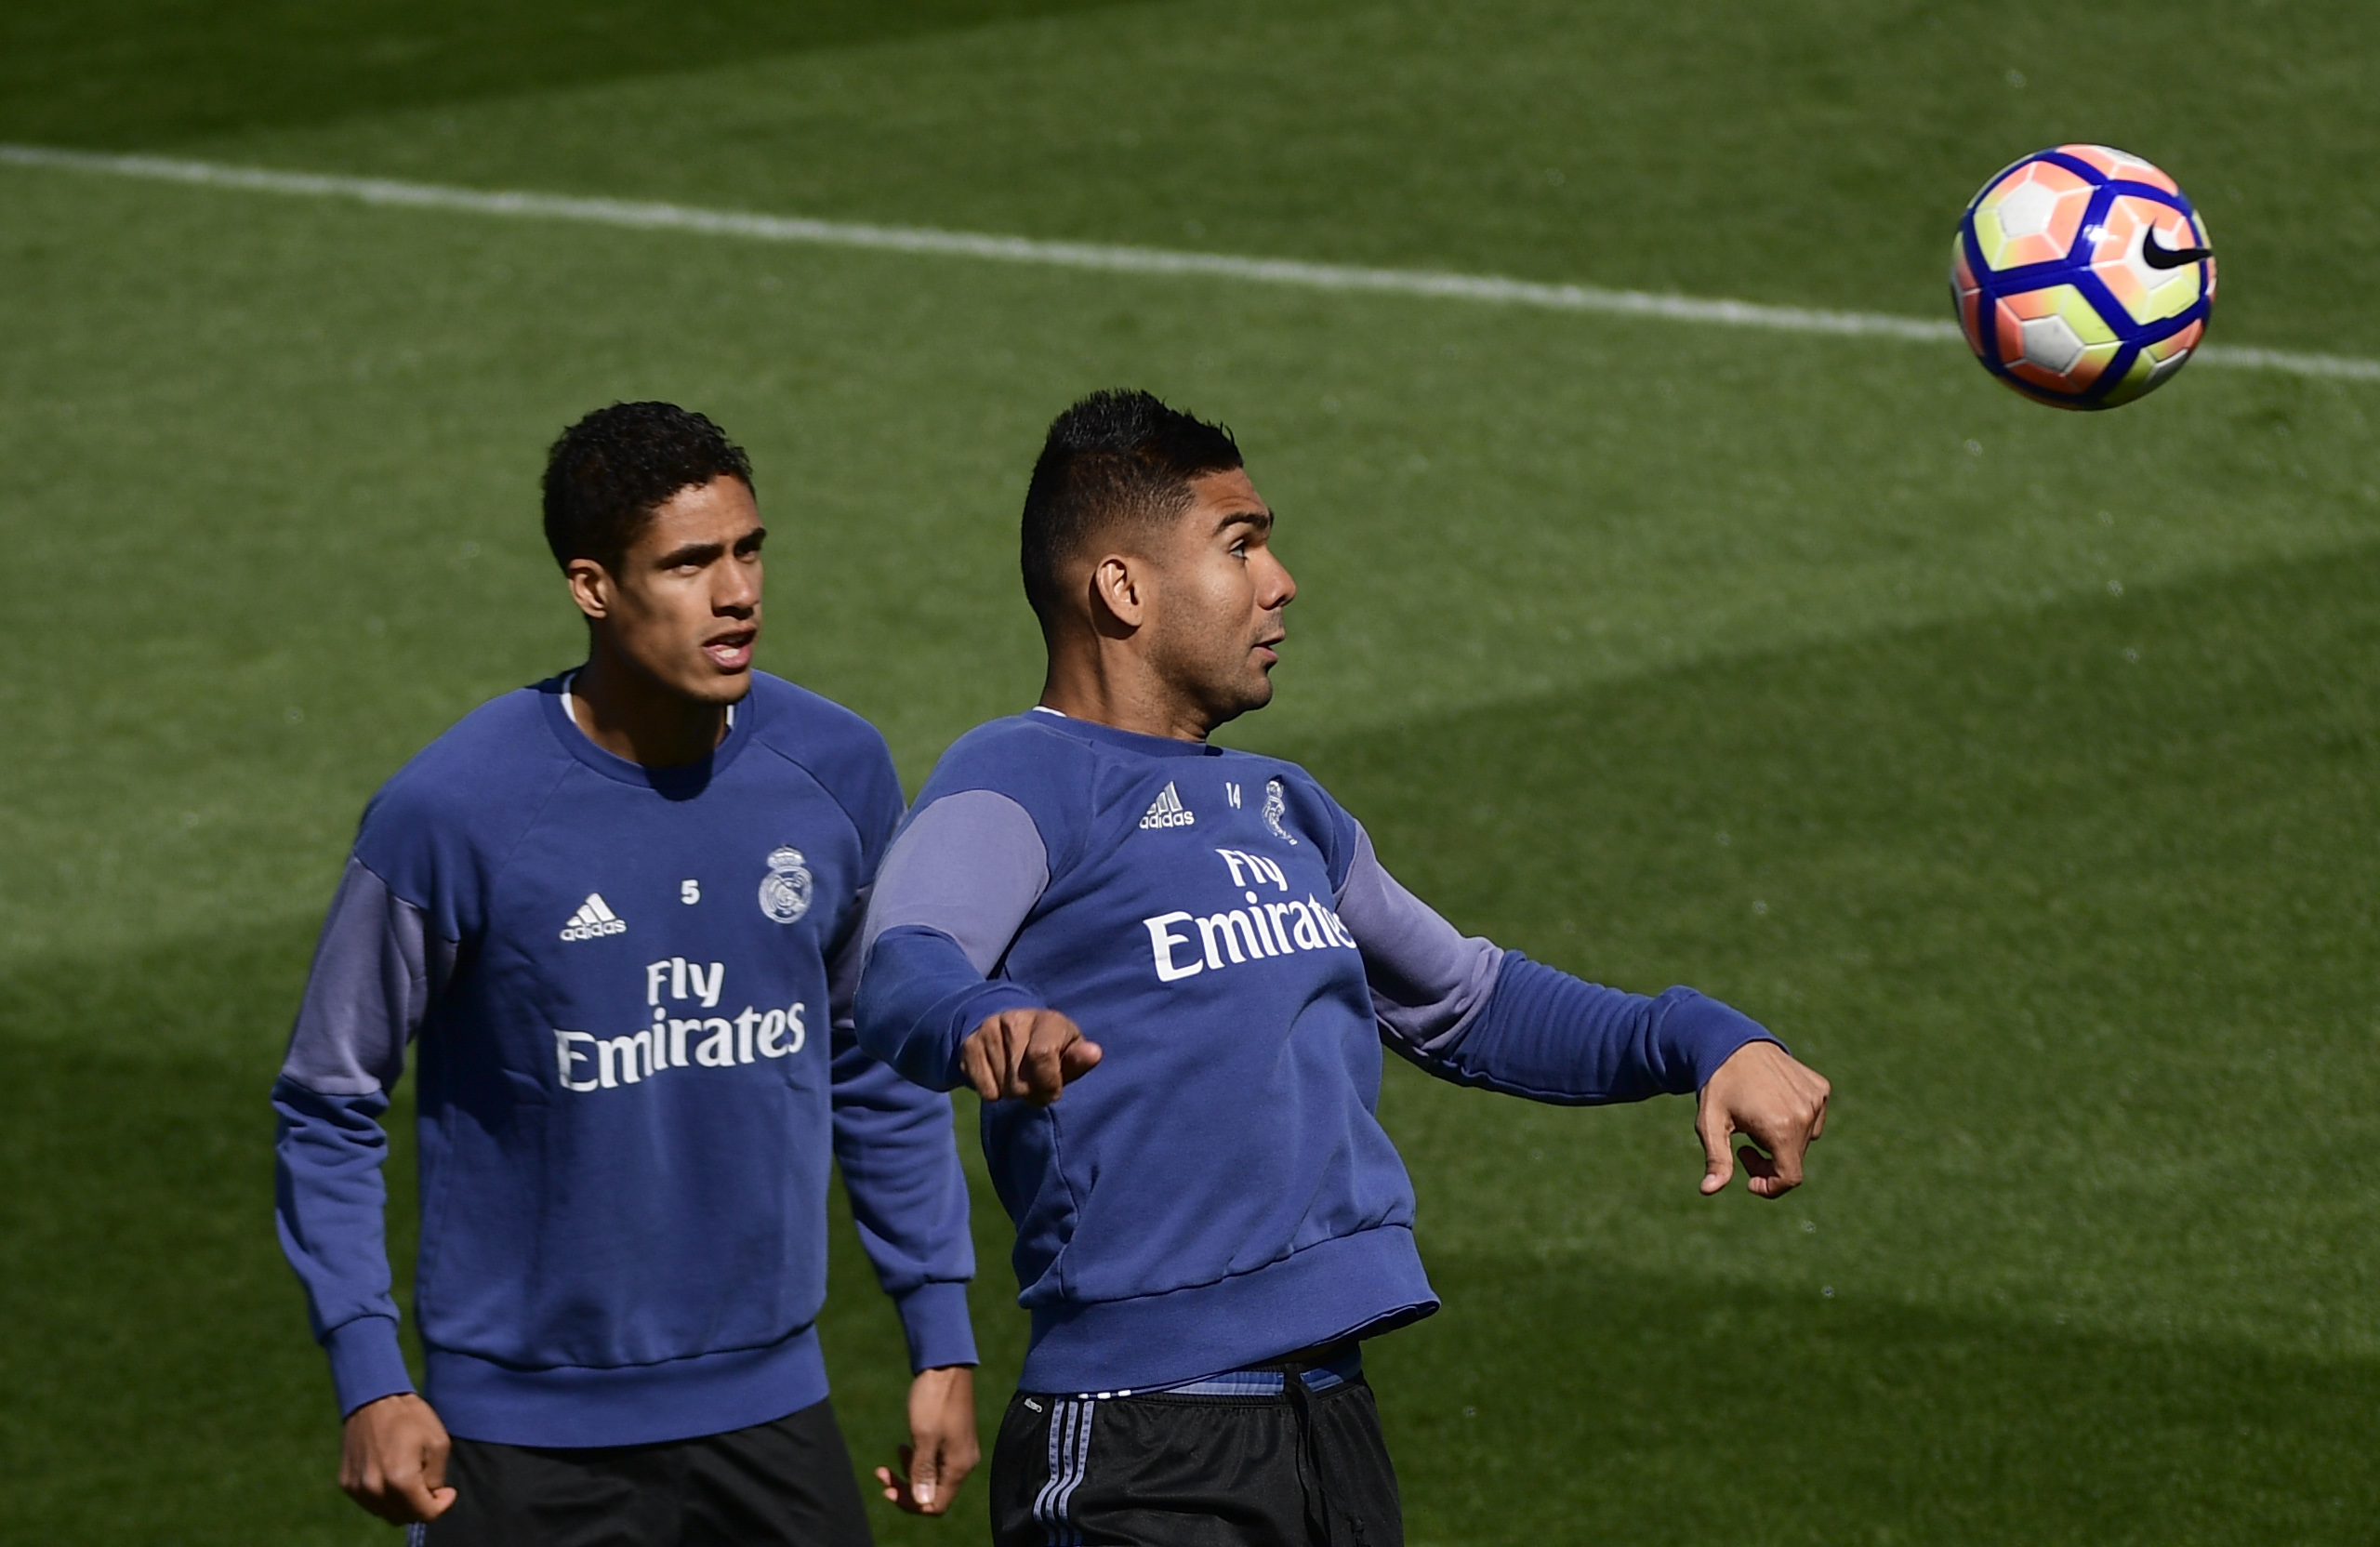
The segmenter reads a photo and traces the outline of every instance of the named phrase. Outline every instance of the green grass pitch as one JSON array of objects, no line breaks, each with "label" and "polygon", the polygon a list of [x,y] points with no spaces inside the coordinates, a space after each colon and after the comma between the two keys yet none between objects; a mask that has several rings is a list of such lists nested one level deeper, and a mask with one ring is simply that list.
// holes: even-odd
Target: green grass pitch
[{"label": "green grass pitch", "polygon": [[[1038,647],[1012,578],[1013,507],[1046,416],[1091,386],[1141,382],[1236,427],[1302,586],[1276,707],[1230,734],[1307,761],[1370,826],[1388,863],[1465,928],[1628,987],[1695,982],[1765,1017],[1838,1086],[1810,1187],[1779,1205],[1700,1199],[1685,1103],[1597,1113],[1538,1109],[1391,1072],[1383,1110],[1415,1172],[1441,1316],[1370,1349],[1417,1543],[2267,1543],[2369,1540],[2380,1402],[2380,1067],[2373,944],[2380,906],[2380,386],[2203,365],[2120,414],[2072,417],[2018,402],[1948,347],[534,224],[0,166],[0,527],[12,562],[0,653],[0,1540],[257,1544],[391,1540],[337,1493],[329,1387],[271,1233],[268,1088],[324,900],[364,798],[406,756],[480,699],[574,660],[577,636],[534,527],[538,456],[560,424],[611,398],[663,394],[708,409],[752,448],[774,529],[764,660],[883,725],[912,785],[954,734],[1030,696]],[[152,151],[217,161],[1941,316],[1950,222],[1984,176],[2040,144],[2098,138],[2153,156],[2198,197],[2225,263],[2217,342],[2380,356],[2380,45],[2359,4],[1535,3],[602,2],[42,5],[0,16],[0,141]],[[899,1334],[844,1238],[825,1329],[843,1421],[866,1465],[899,1437]],[[1022,1350],[998,1211],[978,1209],[987,1421]],[[950,1523],[876,1519],[887,1543],[980,1541],[980,1486]]]}]

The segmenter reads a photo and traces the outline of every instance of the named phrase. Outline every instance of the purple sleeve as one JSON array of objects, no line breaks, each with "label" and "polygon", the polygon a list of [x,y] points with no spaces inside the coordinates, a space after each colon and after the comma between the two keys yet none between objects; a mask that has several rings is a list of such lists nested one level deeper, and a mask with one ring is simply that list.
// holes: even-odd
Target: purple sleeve
[{"label": "purple sleeve", "polygon": [[1334,907],[1361,949],[1377,1014],[1393,1045],[1424,1051],[1461,1032],[1493,996],[1504,953],[1484,938],[1461,936],[1449,923],[1400,884],[1377,860],[1368,834],[1356,826],[1345,879],[1336,895]]},{"label": "purple sleeve", "polygon": [[863,935],[864,953],[889,929],[912,926],[935,930],[955,942],[980,976],[990,973],[1049,883],[1048,853],[1033,818],[1016,800],[991,789],[971,789],[945,796],[919,810],[896,838],[879,872]]},{"label": "purple sleeve", "polygon": [[378,1397],[413,1390],[399,1347],[385,1242],[383,1163],[388,1141],[378,1120],[403,1071],[404,1050],[453,961],[453,946],[431,936],[422,911],[396,895],[363,863],[350,859],[325,921],[283,1069],[271,1097],[276,1115],[276,1223],[283,1249],[302,1284],[313,1329],[327,1352],[342,1414]]},{"label": "purple sleeve", "polygon": [[960,1041],[984,1018],[1001,1010],[1038,1007],[1039,999],[1022,985],[989,977],[1049,882],[1048,856],[1038,828],[1024,807],[999,792],[977,788],[946,795],[919,809],[895,840],[879,874],[863,934],[864,965],[854,1010],[860,1045],[918,1084],[944,1091],[965,1082],[957,1059]]},{"label": "purple sleeve", "polygon": [[1591,984],[1476,937],[1464,937],[1381,867],[1367,836],[1358,828],[1336,910],[1361,947],[1384,1039],[1394,1050],[1439,1078],[1550,1103],[1585,1105],[1694,1091],[1744,1042],[1775,1038],[1746,1016],[1689,988],[1674,987],[1653,998]]}]

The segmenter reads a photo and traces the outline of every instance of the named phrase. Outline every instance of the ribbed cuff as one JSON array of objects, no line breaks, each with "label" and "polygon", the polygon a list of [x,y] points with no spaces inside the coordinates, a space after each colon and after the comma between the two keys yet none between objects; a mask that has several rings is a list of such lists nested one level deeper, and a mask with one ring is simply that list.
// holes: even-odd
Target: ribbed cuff
[{"label": "ribbed cuff", "polygon": [[1765,1040],[1785,1045],[1758,1023],[1722,1001],[1687,989],[1671,1010],[1662,1025],[1663,1038],[1693,1075],[1693,1089],[1698,1092],[1726,1060],[1747,1043]]},{"label": "ribbed cuff", "polygon": [[968,1310],[966,1284],[959,1282],[928,1282],[896,1298],[896,1308],[907,1340],[913,1372],[947,1366],[974,1365],[979,1362]]},{"label": "ribbed cuff", "polygon": [[991,980],[970,991],[948,1016],[949,1050],[946,1091],[972,1086],[961,1057],[965,1039],[983,1021],[1006,1011],[1046,1008],[1043,999],[1023,985],[1007,980]]},{"label": "ribbed cuff", "polygon": [[406,1368],[399,1343],[397,1324],[391,1317],[364,1315],[332,1329],[322,1341],[330,1364],[340,1412],[343,1417],[367,1403],[392,1395],[411,1393],[416,1389]]}]

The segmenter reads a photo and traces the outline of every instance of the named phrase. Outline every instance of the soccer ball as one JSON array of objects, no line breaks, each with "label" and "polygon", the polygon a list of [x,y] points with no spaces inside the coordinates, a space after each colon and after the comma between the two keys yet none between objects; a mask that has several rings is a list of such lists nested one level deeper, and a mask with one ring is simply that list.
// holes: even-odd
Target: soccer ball
[{"label": "soccer ball", "polygon": [[1997,174],[1971,202],[1959,223],[1950,280],[1961,326],[1977,359],[1994,377],[2027,396],[2065,409],[2103,409],[2135,401],[2176,374],[2202,340],[2215,291],[2215,266],[2203,222],[2171,177],[2139,157],[2100,145],[2069,144],[2027,156]]}]

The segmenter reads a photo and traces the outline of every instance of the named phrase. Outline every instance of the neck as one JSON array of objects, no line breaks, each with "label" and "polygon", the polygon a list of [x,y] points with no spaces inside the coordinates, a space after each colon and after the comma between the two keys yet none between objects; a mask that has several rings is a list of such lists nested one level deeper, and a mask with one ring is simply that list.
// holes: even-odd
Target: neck
[{"label": "neck", "polygon": [[569,683],[574,718],[584,734],[603,750],[647,767],[674,767],[697,761],[714,750],[726,734],[727,718],[725,705],[689,698],[673,691],[602,647],[599,635],[587,665]]},{"label": "neck", "polygon": [[1203,743],[1222,720],[1163,680],[1130,641],[1101,636],[1087,640],[1050,640],[1049,667],[1038,704],[1066,716],[1143,734]]}]

